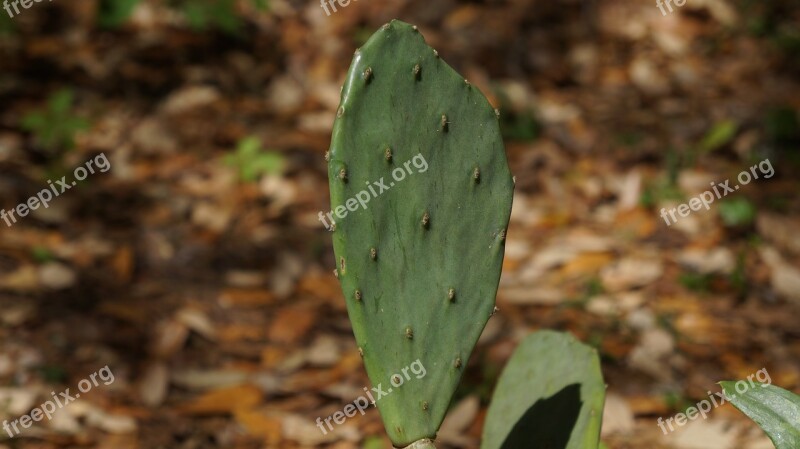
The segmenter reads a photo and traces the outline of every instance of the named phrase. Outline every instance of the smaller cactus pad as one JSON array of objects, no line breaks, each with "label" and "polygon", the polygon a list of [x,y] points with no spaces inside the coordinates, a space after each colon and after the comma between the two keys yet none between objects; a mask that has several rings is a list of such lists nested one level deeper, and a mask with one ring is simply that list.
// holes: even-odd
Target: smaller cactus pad
[{"label": "smaller cactus pad", "polygon": [[569,334],[550,331],[541,331],[528,336],[516,349],[501,376],[492,398],[483,431],[482,449],[585,449],[598,448],[605,396],[605,386],[596,350],[581,343]]}]

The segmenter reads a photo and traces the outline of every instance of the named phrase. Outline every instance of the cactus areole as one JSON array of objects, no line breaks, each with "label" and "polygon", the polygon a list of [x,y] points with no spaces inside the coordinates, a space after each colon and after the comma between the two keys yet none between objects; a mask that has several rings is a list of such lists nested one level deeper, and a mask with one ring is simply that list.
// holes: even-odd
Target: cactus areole
[{"label": "cactus areole", "polygon": [[[349,212],[337,215],[332,234],[337,265],[335,273],[340,281],[359,350],[372,385],[382,384],[386,394],[376,401],[387,431],[395,447],[431,447],[458,384],[472,350],[493,311],[504,254],[505,239],[512,203],[513,185],[499,129],[498,116],[482,93],[445,63],[414,26],[396,20],[383,26],[355,54],[344,85],[333,129],[328,164],[332,209]],[[425,369],[424,375],[400,371],[418,360]]]}]

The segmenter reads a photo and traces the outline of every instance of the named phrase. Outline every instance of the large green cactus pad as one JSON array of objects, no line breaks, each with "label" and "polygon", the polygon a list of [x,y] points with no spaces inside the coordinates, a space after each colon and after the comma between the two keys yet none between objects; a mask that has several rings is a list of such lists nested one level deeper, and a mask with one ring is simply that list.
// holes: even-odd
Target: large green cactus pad
[{"label": "large green cactus pad", "polygon": [[517,348],[501,376],[493,396],[484,427],[481,449],[592,449],[598,447],[605,399],[605,388],[598,355],[596,350],[581,343],[569,334],[550,331],[541,331],[528,336]]},{"label": "large green cactus pad", "polygon": [[[493,310],[504,253],[504,243],[511,208],[513,184],[504,151],[496,113],[479,90],[464,80],[429,47],[415,27],[395,20],[379,29],[355,54],[342,94],[328,157],[332,209],[341,211],[333,232],[337,269],[357,342],[372,384],[381,384],[386,394],[377,401],[387,431],[395,446],[402,447],[423,438],[435,437],[472,350]],[[402,369],[419,360],[424,376]],[[404,381],[401,387],[391,386],[392,379]]]}]

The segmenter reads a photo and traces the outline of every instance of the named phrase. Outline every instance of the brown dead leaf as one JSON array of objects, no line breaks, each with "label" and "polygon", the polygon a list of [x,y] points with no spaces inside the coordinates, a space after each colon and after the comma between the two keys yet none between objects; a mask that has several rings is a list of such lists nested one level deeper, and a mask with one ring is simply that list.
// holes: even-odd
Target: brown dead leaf
[{"label": "brown dead leaf", "polygon": [[663,273],[663,265],[659,259],[651,258],[636,258],[630,257],[618,261],[614,264],[607,267],[602,271],[601,276],[603,285],[609,292],[617,292],[647,285],[661,277]]},{"label": "brown dead leaf", "polygon": [[625,210],[618,213],[615,218],[614,225],[615,231],[619,233],[629,233],[639,238],[646,238],[652,235],[657,229],[657,222],[653,214],[640,207]]},{"label": "brown dead leaf", "polygon": [[579,255],[564,265],[560,271],[560,275],[566,278],[596,274],[601,269],[613,260],[613,254],[606,252],[600,253],[584,253]]},{"label": "brown dead leaf", "polygon": [[38,271],[35,266],[28,265],[20,267],[20,268],[10,273],[0,277],[0,289],[23,293],[26,292],[35,292],[39,287],[39,276]]},{"label": "brown dead leaf", "polygon": [[126,434],[135,433],[138,427],[137,422],[132,416],[124,415],[112,414],[105,410],[97,407],[92,407],[87,410],[85,417],[86,423],[91,426],[98,428],[108,433],[115,434]]},{"label": "brown dead leaf", "polygon": [[625,397],[626,402],[636,416],[657,415],[663,415],[669,412],[670,408],[663,396],[654,396],[632,395]]},{"label": "brown dead leaf", "polygon": [[336,366],[331,369],[320,369],[304,370],[297,373],[285,382],[285,387],[293,391],[297,391],[312,390],[317,391],[340,380],[357,369],[362,365],[362,361],[358,353],[350,353],[341,358]]},{"label": "brown dead leaf", "polygon": [[125,434],[113,434],[103,435],[98,442],[97,449],[140,449],[141,445],[136,434],[129,433]]},{"label": "brown dead leaf", "polygon": [[100,304],[99,309],[100,313],[104,314],[119,320],[137,324],[143,323],[151,319],[152,316],[148,309],[143,307],[137,301],[127,301],[109,300]]},{"label": "brown dead leaf", "polygon": [[206,107],[216,102],[220,99],[221,95],[215,88],[208,86],[188,86],[171,94],[161,106],[162,111],[168,115],[176,115],[188,112],[194,112],[199,109]]},{"label": "brown dead leaf", "polygon": [[289,344],[295,344],[299,342],[302,337],[306,335],[316,322],[317,316],[315,309],[308,306],[300,305],[284,308],[278,313],[269,330],[268,335],[270,340],[274,342]]},{"label": "brown dead leaf", "polygon": [[204,371],[206,370],[188,369],[189,370],[176,371],[172,376],[172,382],[179,387],[191,390],[197,390],[201,391],[231,387],[246,383],[250,375],[248,372],[234,369],[216,370]]},{"label": "brown dead leaf", "polygon": [[327,367],[336,363],[341,358],[341,353],[338,340],[334,337],[330,335],[321,335],[315,339],[308,351],[308,360],[310,364],[319,367]]},{"label": "brown dead leaf", "polygon": [[155,338],[153,342],[152,351],[154,355],[167,358],[180,351],[188,339],[189,331],[188,327],[182,323],[175,320],[167,320],[157,327]]},{"label": "brown dead leaf", "polygon": [[264,347],[261,353],[261,365],[268,369],[273,369],[280,365],[285,358],[288,351],[286,348],[273,345],[269,345]]},{"label": "brown dead leaf", "polygon": [[223,291],[218,298],[218,301],[221,306],[227,308],[255,308],[270,305],[274,303],[276,299],[272,293],[265,289],[256,289],[230,288]]},{"label": "brown dead leaf", "polygon": [[234,416],[237,422],[244,427],[249,434],[263,439],[267,445],[276,445],[281,442],[282,434],[282,420],[268,416],[261,412],[241,409],[234,411]]},{"label": "brown dead leaf", "polygon": [[118,279],[122,282],[126,283],[130,282],[133,272],[134,263],[133,256],[133,252],[130,246],[125,245],[119,248],[114,255],[111,261],[111,266]]},{"label": "brown dead leaf", "polygon": [[77,281],[77,274],[72,268],[64,264],[56,262],[50,262],[41,266],[38,271],[39,284],[49,289],[56,290],[62,290],[74,286]]},{"label": "brown dead leaf", "polygon": [[150,407],[155,407],[162,404],[167,394],[169,383],[169,370],[165,363],[157,362],[147,367],[140,382],[139,388],[139,392],[143,403]]},{"label": "brown dead leaf", "polygon": [[469,396],[458,403],[447,415],[437,436],[442,441],[448,444],[461,447],[467,447],[474,446],[475,442],[465,435],[466,430],[475,419],[480,408],[480,402],[477,396]]},{"label": "brown dead leaf", "polygon": [[779,294],[790,300],[800,303],[800,270],[793,265],[786,262],[777,250],[773,247],[765,246],[760,249],[760,254],[762,259],[771,269],[771,280],[772,288]]},{"label": "brown dead leaf", "polygon": [[632,431],[634,427],[634,417],[631,408],[626,400],[622,397],[613,393],[609,393],[606,398],[603,414],[602,436],[606,436],[616,433],[627,433]]},{"label": "brown dead leaf", "polygon": [[673,441],[673,446],[677,449],[733,449],[736,445],[736,441],[739,430],[736,426],[731,426],[730,423],[719,419],[712,420],[698,420],[690,421],[677,432]]},{"label": "brown dead leaf", "polygon": [[800,256],[800,239],[797,239],[796,233],[800,224],[800,220],[796,217],[783,217],[778,215],[765,212],[759,212],[756,221],[756,229],[760,235],[780,248],[789,250],[795,254]]},{"label": "brown dead leaf", "polygon": [[185,308],[178,311],[175,316],[175,319],[180,322],[193,331],[212,341],[217,339],[215,326],[207,315],[202,311],[192,308]]},{"label": "brown dead leaf", "polygon": [[227,414],[232,413],[238,410],[245,410],[250,409],[260,404],[263,399],[263,394],[260,389],[252,385],[245,384],[216,390],[207,393],[176,408],[179,412],[191,415],[204,415]]},{"label": "brown dead leaf", "polygon": [[219,340],[224,343],[232,343],[244,341],[263,341],[266,336],[266,329],[261,325],[256,325],[240,323],[222,327],[217,330],[216,334]]},{"label": "brown dead leaf", "polygon": [[340,299],[342,295],[339,283],[333,275],[331,270],[331,273],[314,273],[303,277],[299,282],[298,289],[301,294],[307,294],[324,300],[339,310],[345,310],[346,306],[343,300]]}]

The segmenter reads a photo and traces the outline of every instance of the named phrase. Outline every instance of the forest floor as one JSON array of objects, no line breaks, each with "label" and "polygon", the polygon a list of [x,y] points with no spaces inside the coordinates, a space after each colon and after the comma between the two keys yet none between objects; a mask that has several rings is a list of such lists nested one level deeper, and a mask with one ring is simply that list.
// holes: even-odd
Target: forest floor
[{"label": "forest floor", "polygon": [[[441,447],[477,448],[487,405],[497,378],[517,343],[535,329],[568,330],[600,351],[608,394],[602,438],[609,449],[766,449],[772,446],[758,428],[728,404],[665,435],[657,424],[720,390],[716,382],[768,374],[771,384],[800,391],[800,204],[797,175],[800,164],[800,7],[791,1],[690,0],[665,16],[653,1],[555,2],[359,1],[327,17],[316,2],[272,0],[264,13],[245,1],[234,18],[199,31],[188,26],[179,12],[152,1],[139,2],[125,25],[103,27],[105,1],[36,3],[14,19],[0,37],[0,204],[7,212],[68,176],[48,206],[0,224],[0,420],[15,420],[57,393],[97,374],[95,388],[54,415],[9,440],[0,432],[0,449],[107,449],[386,448],[380,415],[374,408],[324,435],[315,424],[355,399],[369,383],[357,351],[337,280],[330,236],[317,217],[330,208],[325,160],[341,86],[353,50],[383,23],[395,17],[416,24],[431,45],[500,108],[507,152],[517,184],[497,307],[467,367],[454,407],[440,434]],[[720,197],[682,217],[680,205],[715,189]],[[83,181],[70,185],[78,167],[94,168]]]}]

